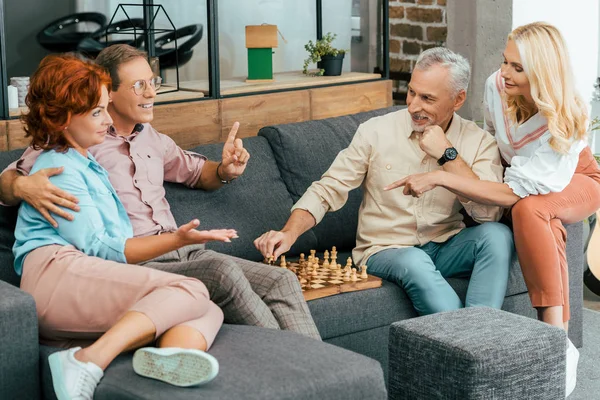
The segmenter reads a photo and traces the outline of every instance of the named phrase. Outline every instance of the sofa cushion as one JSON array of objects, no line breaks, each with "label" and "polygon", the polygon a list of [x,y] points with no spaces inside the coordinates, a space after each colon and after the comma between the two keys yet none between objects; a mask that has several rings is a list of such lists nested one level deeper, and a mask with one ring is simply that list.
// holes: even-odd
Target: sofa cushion
[{"label": "sofa cushion", "polygon": [[[391,107],[367,112],[327,119],[263,127],[257,135],[267,138],[272,149],[283,179],[287,188],[291,194],[293,201],[296,203],[313,181],[319,180],[322,175],[329,167],[338,153],[349,145],[359,125],[373,117],[382,115],[398,110],[404,107]],[[312,229],[318,241],[318,251],[336,245],[339,249],[355,247],[355,239],[358,217],[358,211],[362,198],[362,190],[358,188],[350,192],[346,205],[338,211],[327,214],[321,223]]]},{"label": "sofa cushion", "polygon": [[[219,374],[211,383],[195,388],[180,388],[157,381],[140,377],[134,373],[131,363],[131,353],[121,355],[110,365],[96,390],[94,398],[98,400],[139,399],[161,398],[166,399],[338,399],[387,399],[382,368],[377,361],[344,349],[290,332],[248,326],[224,325],[209,352],[219,360],[220,368]],[[59,349],[42,347],[41,358],[43,391],[46,399],[54,399],[47,357]]]},{"label": "sofa cushion", "polygon": [[[14,272],[14,259],[12,251],[12,247],[14,243],[14,230],[18,211],[18,207],[8,207],[0,206],[0,279],[19,287],[20,277]],[[0,152],[0,172],[4,170],[8,165],[19,158],[22,154],[24,150],[15,150],[7,152]]]},{"label": "sofa cushion", "polygon": [[[178,225],[189,222],[192,218],[199,218],[201,222],[200,229],[235,228],[240,237],[230,243],[215,242],[206,244],[206,248],[247,259],[257,261],[263,258],[255,248],[252,241],[270,229],[281,229],[287,220],[293,203],[280,174],[271,149],[265,138],[259,137],[243,138],[244,146],[250,154],[250,159],[243,175],[232,183],[212,192],[197,190],[191,190],[182,185],[165,183],[166,195]],[[211,160],[221,160],[223,143],[198,146],[192,150],[206,156]],[[299,238],[292,250],[305,251],[316,247],[316,238],[310,230]]]}]

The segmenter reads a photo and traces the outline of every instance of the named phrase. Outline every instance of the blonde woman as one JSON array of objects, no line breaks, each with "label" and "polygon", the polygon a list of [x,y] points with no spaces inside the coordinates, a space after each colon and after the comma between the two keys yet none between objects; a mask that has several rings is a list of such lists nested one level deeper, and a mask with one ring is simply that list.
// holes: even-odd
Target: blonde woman
[{"label": "blonde woman", "polygon": [[[483,204],[511,207],[515,245],[532,304],[538,310],[538,319],[567,330],[569,317],[569,296],[568,269],[565,250],[566,232],[563,225],[580,221],[600,208],[600,171],[586,141],[589,122],[585,104],[574,88],[574,78],[564,39],[554,26],[541,22],[537,22],[519,27],[509,34],[500,70],[491,75],[486,82],[485,101],[485,123],[488,130],[495,135],[501,155],[507,166],[503,184],[466,178],[440,170],[429,173],[409,176],[388,186],[386,190],[404,186],[404,193],[419,196],[437,186],[441,186],[461,196]],[[567,396],[575,388],[578,351],[569,340],[567,346]]]}]

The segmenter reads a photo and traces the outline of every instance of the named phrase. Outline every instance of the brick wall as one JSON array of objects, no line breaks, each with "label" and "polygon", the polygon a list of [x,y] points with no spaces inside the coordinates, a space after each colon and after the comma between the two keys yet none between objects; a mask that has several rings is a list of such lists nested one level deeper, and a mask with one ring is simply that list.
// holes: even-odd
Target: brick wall
[{"label": "brick wall", "polygon": [[390,0],[389,4],[390,40],[390,71],[411,72],[419,53],[428,48],[445,45],[447,34],[446,0]]}]

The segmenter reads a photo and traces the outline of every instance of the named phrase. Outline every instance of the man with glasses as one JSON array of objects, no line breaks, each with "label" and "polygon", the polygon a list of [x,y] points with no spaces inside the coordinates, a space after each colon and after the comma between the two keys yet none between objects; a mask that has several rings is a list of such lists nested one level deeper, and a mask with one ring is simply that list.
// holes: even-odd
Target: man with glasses
[{"label": "man with glasses", "polygon": [[[177,226],[165,196],[163,181],[181,183],[191,188],[210,190],[218,189],[243,174],[250,155],[236,136],[239,123],[235,123],[223,147],[222,158],[219,162],[211,161],[196,153],[182,150],[171,138],[158,132],[151,126],[156,91],[160,86],[162,78],[154,76],[145,53],[127,45],[114,45],[105,49],[98,55],[96,62],[107,69],[112,79],[112,89],[108,111],[114,121],[104,142],[89,149],[93,156],[108,171],[110,180],[127,211],[136,237],[153,235],[176,230]],[[147,267],[198,278],[206,285],[214,302],[222,308],[226,322],[292,330],[311,337],[320,338],[309,312],[296,277],[289,271],[205,250],[202,246],[189,246],[145,263]],[[15,205],[24,200],[33,206],[53,224],[58,224],[52,216],[72,220],[74,216],[65,210],[78,211],[77,198],[51,185],[49,177],[62,173],[62,168],[47,169],[27,176],[40,151],[28,148],[19,160],[7,167],[0,177],[0,199],[6,205]]]}]

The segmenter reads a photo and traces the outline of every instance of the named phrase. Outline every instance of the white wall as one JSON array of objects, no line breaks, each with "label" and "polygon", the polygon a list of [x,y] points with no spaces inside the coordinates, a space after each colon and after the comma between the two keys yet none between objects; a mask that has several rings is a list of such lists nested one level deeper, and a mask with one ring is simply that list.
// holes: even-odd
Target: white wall
[{"label": "white wall", "polygon": [[574,70],[578,90],[585,100],[589,102],[593,91],[593,85],[600,71],[598,63],[599,35],[599,0],[513,0],[513,28],[530,22],[543,21],[553,24],[559,29],[566,40]]}]

